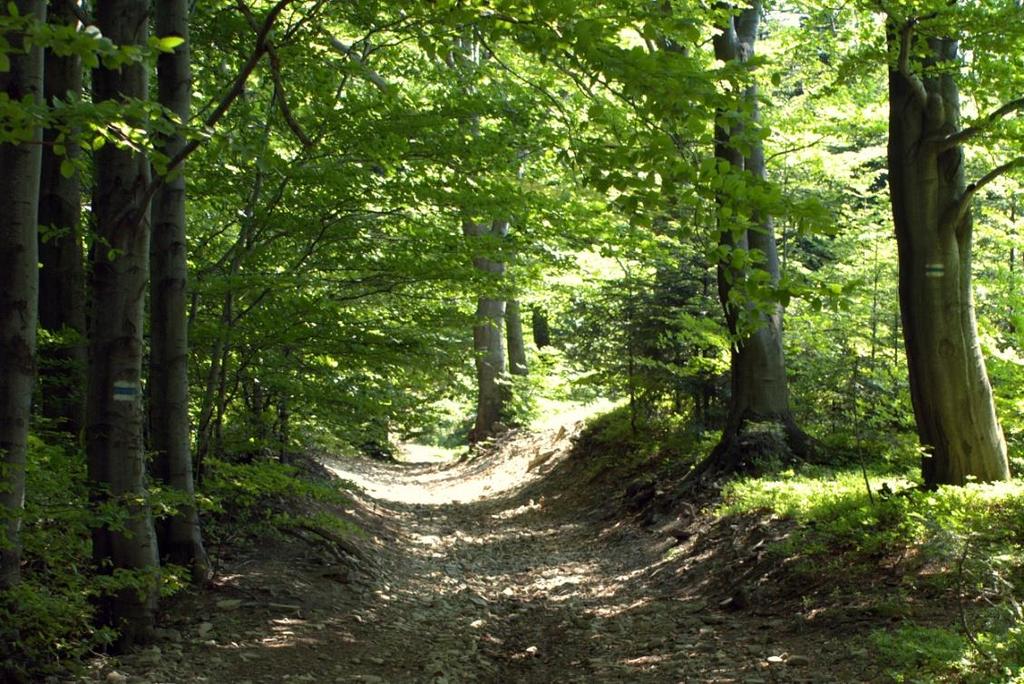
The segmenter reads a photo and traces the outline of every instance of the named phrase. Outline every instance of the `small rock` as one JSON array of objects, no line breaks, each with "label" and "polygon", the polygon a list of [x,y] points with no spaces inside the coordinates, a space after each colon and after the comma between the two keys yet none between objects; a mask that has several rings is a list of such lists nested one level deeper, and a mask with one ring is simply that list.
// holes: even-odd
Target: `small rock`
[{"label": "small rock", "polygon": [[773,664],[780,664],[784,662],[784,659],[780,656],[774,655],[772,656],[768,656],[766,659],[767,662]]},{"label": "small rock", "polygon": [[538,653],[538,647],[536,646],[530,646],[525,649],[526,653],[531,656],[536,656]]},{"label": "small rock", "polygon": [[372,657],[368,659],[372,664],[379,665],[384,665],[386,661],[385,660],[384,658],[376,657]]},{"label": "small rock", "polygon": [[223,599],[216,602],[216,608],[223,610],[233,610],[237,609],[241,606],[242,602],[240,599]]},{"label": "small rock", "polygon": [[213,628],[213,624],[209,622],[201,622],[197,628],[197,632],[199,637],[203,637],[207,635]]},{"label": "small rock", "polygon": [[790,655],[786,660],[787,665],[800,667],[801,666],[806,666],[810,664],[810,661],[808,657],[799,655]]},{"label": "small rock", "polygon": [[125,675],[117,671],[112,671],[106,675],[105,680],[108,684],[123,684],[128,681],[128,677]]}]

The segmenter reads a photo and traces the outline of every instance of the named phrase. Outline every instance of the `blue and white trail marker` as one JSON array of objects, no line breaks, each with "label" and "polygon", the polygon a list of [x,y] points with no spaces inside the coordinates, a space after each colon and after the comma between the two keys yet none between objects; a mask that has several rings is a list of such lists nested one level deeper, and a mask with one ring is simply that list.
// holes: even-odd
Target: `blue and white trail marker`
[{"label": "blue and white trail marker", "polygon": [[940,278],[944,276],[944,265],[941,263],[930,263],[925,265],[925,276],[929,278]]},{"label": "blue and white trail marker", "polygon": [[113,387],[113,400],[118,401],[133,401],[140,393],[138,384],[130,381],[115,381]]}]

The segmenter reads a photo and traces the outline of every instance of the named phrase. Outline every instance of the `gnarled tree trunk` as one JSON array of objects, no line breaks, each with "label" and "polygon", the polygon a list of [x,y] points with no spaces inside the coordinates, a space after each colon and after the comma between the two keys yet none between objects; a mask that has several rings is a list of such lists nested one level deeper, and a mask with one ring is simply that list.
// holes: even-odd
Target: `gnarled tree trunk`
[{"label": "gnarled tree trunk", "polygon": [[[60,341],[46,350],[41,360],[40,381],[42,388],[41,412],[61,429],[77,439],[83,426],[86,359],[85,280],[83,247],[80,226],[81,205],[80,184],[77,172],[67,177],[60,171],[64,159],[73,160],[78,156],[77,140],[68,140],[64,145],[66,157],[55,153],[54,148],[59,132],[49,128],[43,132],[41,183],[39,195],[39,224],[50,234],[39,242],[39,326],[57,336]],[[79,96],[82,88],[81,59],[75,55],[61,56],[49,49],[45,56],[44,92],[48,105],[58,98],[66,101],[69,96]],[[77,21],[72,0],[50,0],[48,13],[50,23],[75,26]]]},{"label": "gnarled tree trunk", "polygon": [[[981,481],[1006,480],[1009,476],[1006,446],[996,413],[977,333],[971,284],[972,220],[970,204],[975,192],[993,177],[992,173],[970,187],[965,183],[959,114],[959,92],[953,71],[923,79],[912,71],[913,20],[902,27],[891,27],[889,38],[899,61],[889,71],[890,129],[888,156],[889,178],[899,257],[899,297],[912,400],[920,440],[927,452],[921,465],[926,485],[963,484],[971,477]],[[928,38],[926,65],[958,62],[956,41],[943,38]]]},{"label": "gnarled tree trunk", "polygon": [[[184,165],[171,172],[154,195],[152,214],[154,229],[151,247],[151,325],[150,373],[148,385],[150,440],[153,453],[152,470],[156,478],[192,500],[194,496],[188,403],[188,349],[186,292],[187,262],[185,201],[186,197]],[[157,60],[159,102],[185,122],[189,121],[191,105],[191,72],[187,0],[164,0],[156,5],[155,29],[159,37],[176,36],[185,40],[171,53],[161,54]],[[203,583],[210,577],[209,563],[202,542],[198,514],[194,503],[180,505],[177,512],[156,525],[162,557],[173,563],[190,567],[194,582]],[[174,158],[186,144],[183,135],[175,134],[163,140],[162,151],[169,158]]]},{"label": "gnarled tree trunk", "polygon": [[[108,144],[95,154],[96,184],[93,204],[97,237],[90,254],[91,304],[86,436],[89,475],[97,503],[111,503],[121,508],[127,519],[116,529],[104,524],[93,531],[94,557],[101,571],[132,570],[153,576],[138,589],[124,589],[101,603],[101,620],[120,629],[122,647],[146,640],[151,636],[157,599],[158,550],[145,484],[146,467],[141,386],[143,313],[147,280],[150,233],[149,208],[144,201],[150,180],[149,163],[143,154]],[[149,3],[144,0],[101,0],[95,4],[97,24],[103,35],[120,45],[147,45]],[[98,68],[93,73],[94,97],[97,102],[147,98],[147,66],[131,63],[116,69]]]}]

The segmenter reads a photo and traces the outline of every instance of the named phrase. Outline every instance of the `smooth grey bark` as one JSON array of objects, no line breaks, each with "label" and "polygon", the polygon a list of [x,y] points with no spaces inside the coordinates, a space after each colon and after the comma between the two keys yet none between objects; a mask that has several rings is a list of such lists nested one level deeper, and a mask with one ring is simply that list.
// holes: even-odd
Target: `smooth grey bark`
[{"label": "smooth grey bark", "polygon": [[[41,158],[41,129],[26,130],[19,144],[0,144],[0,193],[6,205],[0,215],[0,591],[14,587],[20,580],[21,548],[20,534],[25,492],[25,470],[31,403],[36,371],[36,335],[38,284],[37,254],[38,198]],[[12,48],[9,70],[0,74],[0,90],[14,103],[29,97],[41,104],[43,93],[43,54],[40,48],[30,46],[22,52],[22,36],[7,35]],[[19,0],[15,3],[21,16],[32,16],[43,22],[46,6],[44,1]],[[0,635],[7,641],[6,629],[0,628]],[[6,651],[7,645],[0,645],[0,655]]]},{"label": "smooth grey bark", "polygon": [[[505,300],[483,296],[478,298],[475,324],[473,329],[475,362],[478,392],[476,420],[469,437],[471,442],[477,442],[494,434],[495,425],[501,421],[508,398],[508,387],[501,379],[506,370],[504,338],[502,329],[505,315]],[[496,220],[488,224],[466,221],[463,225],[464,235],[477,238],[488,236],[500,239],[508,234],[508,221]],[[505,273],[505,264],[480,255],[473,259],[474,267],[483,272],[498,277]]]},{"label": "smooth grey bark", "polygon": [[528,366],[524,339],[520,305],[519,300],[507,300],[505,314],[508,354],[509,372],[514,375],[524,376],[528,375]]},{"label": "smooth grey bark", "polygon": [[[746,424],[753,421],[777,423],[783,427],[788,444],[795,454],[807,450],[807,437],[795,424],[790,407],[782,339],[782,307],[776,306],[764,313],[743,312],[732,298],[733,286],[745,277],[745,271],[720,262],[717,269],[719,297],[724,309],[727,325],[735,340],[731,352],[731,392],[726,423],[721,440],[707,460],[706,468],[731,469],[742,456],[734,447],[737,437]],[[724,62],[747,62],[753,58],[762,8],[761,0],[754,0],[749,6],[730,19],[713,41],[716,58]],[[751,219],[757,225],[737,231],[727,229],[722,231],[721,242],[733,248],[760,252],[766,260],[758,267],[768,273],[773,283],[779,280],[779,261],[772,217],[762,210],[752,212]],[[747,133],[743,127],[735,126],[728,131],[716,124],[716,158],[727,160],[734,169],[745,172],[760,182],[767,177],[762,143],[754,136],[747,136],[746,145],[750,152],[745,158],[735,142]],[[759,120],[757,87],[752,85],[742,96],[742,103],[752,110],[751,121],[756,124]],[[751,334],[740,335],[739,324],[741,314],[758,316],[758,324]]]},{"label": "smooth grey bark", "polygon": [[[81,208],[80,180],[77,173],[66,178],[61,172],[62,160],[73,160],[80,155],[74,131],[64,145],[65,157],[54,153],[59,131],[47,128],[43,133],[41,181],[39,195],[39,224],[49,235],[39,241],[39,327],[57,336],[61,341],[47,349],[40,363],[41,413],[74,438],[79,439],[84,420],[84,392],[87,357],[84,254],[80,224]],[[51,107],[56,100],[80,95],[82,87],[81,59],[76,56],[60,56],[48,49],[45,56],[44,96]],[[72,0],[50,0],[47,20],[52,24],[75,26],[78,22]]]},{"label": "smooth grey bark", "polygon": [[[190,440],[188,392],[187,267],[185,162],[161,183],[154,196],[152,207],[153,235],[150,252],[151,286],[150,335],[151,339],[148,387],[150,440],[153,453],[152,472],[157,479],[186,496],[189,502],[195,500]],[[165,0],[156,4],[155,29],[158,37],[177,36],[185,40],[171,53],[161,54],[157,61],[159,102],[185,122],[189,121],[191,106],[191,66],[187,0]],[[202,541],[198,512],[193,503],[179,505],[175,514],[159,522],[157,531],[161,556],[170,562],[190,568],[194,583],[203,583],[210,578],[210,566]],[[161,151],[172,159],[185,147],[184,137],[179,132],[162,140]]]},{"label": "smooth grey bark", "polygon": [[[137,571],[150,578],[135,588],[120,591],[100,602],[100,620],[121,630],[120,646],[127,647],[151,638],[158,593],[158,550],[145,483],[146,461],[143,434],[143,410],[141,389],[143,314],[147,280],[150,233],[149,208],[145,198],[150,181],[149,162],[143,154],[108,144],[95,153],[95,186],[93,206],[97,237],[90,252],[90,290],[89,361],[86,418],[86,444],[89,475],[96,505],[108,504],[120,508],[126,519],[116,529],[104,524],[93,530],[93,554],[101,573],[120,569]],[[97,28],[117,45],[147,45],[149,3],[144,0],[100,0],[95,5]],[[97,68],[93,73],[94,100],[99,102],[147,98],[148,89],[146,65],[128,64],[117,69]]]},{"label": "smooth grey bark", "polygon": [[[1006,443],[995,411],[992,392],[978,338],[971,282],[972,225],[971,202],[978,189],[1010,167],[1005,164],[968,186],[964,177],[962,141],[970,138],[970,131],[961,130],[958,89],[954,71],[922,78],[912,70],[916,67],[959,62],[957,41],[946,38],[915,39],[915,23],[912,19],[901,27],[890,24],[889,37],[891,52],[897,55],[897,63],[889,68],[890,115],[888,157],[889,179],[899,261],[899,298],[911,393],[920,442],[927,451],[921,464],[925,485],[964,484],[972,477],[984,482],[1009,479]],[[923,64],[913,65],[914,42],[929,55]]]}]

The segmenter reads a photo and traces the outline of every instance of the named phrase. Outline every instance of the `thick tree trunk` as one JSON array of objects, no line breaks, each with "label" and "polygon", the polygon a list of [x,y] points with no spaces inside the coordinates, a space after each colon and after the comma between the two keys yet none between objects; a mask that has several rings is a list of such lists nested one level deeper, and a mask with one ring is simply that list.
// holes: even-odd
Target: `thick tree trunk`
[{"label": "thick tree trunk", "polygon": [[508,350],[509,372],[514,375],[524,376],[528,375],[528,368],[519,300],[507,300],[505,314]]},{"label": "thick tree trunk", "polygon": [[[505,351],[502,329],[505,312],[505,300],[480,296],[478,303],[474,328],[474,349],[478,391],[477,412],[475,423],[470,435],[470,442],[480,441],[494,434],[494,426],[501,421],[508,398],[508,389],[502,379],[505,369]],[[489,236],[504,238],[508,229],[508,222],[497,220],[489,224],[464,223],[463,230],[465,235],[474,237]],[[499,277],[505,273],[505,264],[483,257],[474,257],[474,266],[479,270]]]},{"label": "thick tree trunk", "polygon": [[[122,590],[101,605],[101,621],[121,629],[121,644],[125,647],[150,638],[157,599],[158,550],[145,486],[146,458],[143,437],[143,411],[141,389],[143,313],[147,280],[150,231],[149,207],[142,204],[150,178],[148,161],[143,154],[108,144],[95,153],[96,186],[93,206],[97,237],[90,255],[91,307],[86,437],[89,475],[97,502],[120,506],[126,518],[115,530],[104,524],[93,531],[94,557],[101,571],[130,570],[152,575],[137,588]],[[97,24],[103,35],[119,45],[147,45],[149,3],[143,0],[101,0],[95,4]],[[147,98],[147,67],[133,64],[115,69],[98,68],[93,73],[94,99],[98,102]]]},{"label": "thick tree trunk", "polygon": [[[782,339],[782,308],[776,306],[771,311],[757,314],[758,324],[752,332],[744,336],[739,329],[740,305],[732,297],[733,285],[746,277],[745,271],[720,262],[718,266],[718,288],[728,327],[735,339],[731,354],[731,393],[726,424],[721,440],[703,467],[727,470],[738,465],[737,439],[746,423],[767,422],[781,425],[790,450],[799,455],[807,450],[807,438],[796,425],[790,409]],[[723,62],[737,61],[746,62],[753,58],[761,12],[761,1],[756,1],[730,20],[714,40],[715,56]],[[763,211],[753,211],[751,218],[758,226],[736,230],[723,228],[722,242],[736,249],[758,251],[766,258],[760,268],[767,272],[772,282],[777,284],[779,277],[779,263],[772,218]],[[743,138],[746,131],[737,125],[728,131],[716,125],[716,157],[728,161],[735,170],[746,171],[755,181],[764,181],[766,174],[763,147],[758,138],[744,141],[750,152],[745,158],[733,141]],[[752,123],[759,121],[757,86],[751,86],[741,97],[752,110]],[[730,203],[731,199],[723,196],[722,203]]]},{"label": "thick tree trunk", "polygon": [[[41,154],[41,130],[23,130],[21,144],[0,144],[0,190],[5,206],[0,215],[0,592],[19,583],[21,555],[20,533],[25,491],[25,468],[32,394],[35,382],[37,302],[38,294],[37,217]],[[0,91],[14,103],[28,98],[42,102],[43,56],[41,49],[32,47],[20,55],[21,36],[5,36],[15,51],[9,55],[11,68],[0,74]],[[45,19],[45,1],[19,0],[15,3],[20,15]],[[0,627],[1,654],[6,653],[9,634]]]},{"label": "thick tree trunk", "polygon": [[[75,159],[78,155],[77,141],[68,139],[64,145],[66,157],[53,153],[58,131],[47,128],[43,133],[41,184],[39,195],[39,224],[50,234],[39,242],[39,326],[58,337],[59,342],[47,349],[40,366],[41,413],[77,440],[83,427],[85,373],[87,360],[86,341],[84,258],[80,225],[81,206],[80,183],[77,173],[67,177],[61,173],[61,161]],[[69,96],[79,96],[82,88],[81,62],[77,56],[58,56],[51,50],[45,54],[44,92],[48,105],[58,98],[66,101]],[[50,23],[73,26],[77,24],[73,0],[51,0],[48,11]]]},{"label": "thick tree trunk", "polygon": [[[890,131],[888,155],[890,187],[899,258],[899,297],[912,401],[920,440],[927,452],[921,465],[926,486],[945,484],[963,485],[970,477],[984,482],[1009,479],[1006,446],[996,413],[977,332],[971,283],[972,219],[970,207],[971,195],[964,180],[962,147],[938,142],[959,131],[959,92],[953,73],[922,79],[905,68],[894,67],[889,72]],[[957,43],[951,39],[929,39],[930,63],[958,61]],[[910,40],[894,29],[889,36],[901,53],[900,65],[908,64],[902,52],[909,49]]]},{"label": "thick tree trunk", "polygon": [[[154,453],[152,471],[157,479],[193,500],[194,489],[188,404],[188,353],[186,288],[187,264],[184,167],[178,167],[163,183],[154,196],[153,209],[154,233],[151,246],[151,325],[150,374],[148,383],[151,449]],[[156,4],[155,26],[158,37],[177,36],[186,40],[172,52],[158,57],[158,90],[160,103],[178,116],[183,123],[189,121],[191,105],[191,73],[187,0],[165,0]],[[204,583],[210,576],[209,562],[203,547],[197,508],[190,503],[181,505],[174,515],[160,522],[157,529],[161,555],[170,562],[189,567],[196,583]],[[162,146],[163,153],[171,159],[186,145],[183,136],[179,134],[167,138]]]}]

